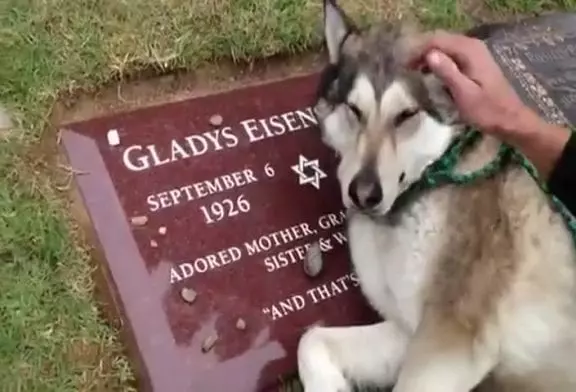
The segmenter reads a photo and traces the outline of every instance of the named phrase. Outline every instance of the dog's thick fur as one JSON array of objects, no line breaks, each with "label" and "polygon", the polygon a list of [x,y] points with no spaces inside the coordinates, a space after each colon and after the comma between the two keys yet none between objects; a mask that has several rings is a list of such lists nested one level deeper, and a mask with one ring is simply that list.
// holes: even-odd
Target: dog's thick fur
[{"label": "dog's thick fur", "polygon": [[[411,184],[420,179],[426,166],[440,157],[460,131],[454,106],[442,85],[432,75],[405,70],[406,54],[415,43],[413,32],[399,27],[383,25],[359,32],[333,0],[325,0],[325,32],[330,61],[321,84],[316,110],[325,143],[341,156],[338,173],[344,203],[348,210],[348,236],[352,261],[366,298],[386,321],[374,325],[347,327],[313,327],[302,336],[298,351],[299,373],[307,392],[342,392],[352,390],[352,385],[394,386],[394,392],[534,391],[576,392],[576,257],[573,241],[561,217],[551,209],[549,199],[522,168],[509,166],[494,178],[462,186],[442,186],[400,203],[398,197]],[[457,169],[461,171],[478,169],[494,157],[500,143],[486,136],[478,146],[464,156]]]}]

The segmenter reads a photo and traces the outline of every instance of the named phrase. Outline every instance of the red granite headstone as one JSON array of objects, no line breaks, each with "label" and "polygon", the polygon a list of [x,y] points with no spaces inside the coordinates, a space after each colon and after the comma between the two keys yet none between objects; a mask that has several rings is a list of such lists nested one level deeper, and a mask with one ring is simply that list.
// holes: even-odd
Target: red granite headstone
[{"label": "red granite headstone", "polygon": [[[348,260],[340,192],[335,176],[335,155],[323,145],[311,108],[318,75],[310,75],[64,126],[62,141],[72,167],[82,173],[75,178],[107,264],[113,292],[117,294],[125,322],[134,339],[150,390],[177,392],[233,391],[251,392],[275,388],[280,377],[296,373],[296,346],[303,331],[312,324],[345,325],[372,322],[375,318],[362,297]],[[320,240],[325,267],[319,277],[312,279],[304,274],[302,263],[308,245]]]}]

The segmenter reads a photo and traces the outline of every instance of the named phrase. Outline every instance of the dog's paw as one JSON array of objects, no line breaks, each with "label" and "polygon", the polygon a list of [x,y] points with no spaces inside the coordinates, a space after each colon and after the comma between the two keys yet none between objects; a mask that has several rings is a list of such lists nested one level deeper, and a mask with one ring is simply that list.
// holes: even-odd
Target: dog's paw
[{"label": "dog's paw", "polygon": [[322,327],[317,327],[306,332],[301,339],[298,348],[298,363],[299,375],[305,392],[352,392],[352,388],[342,373],[337,364],[332,361],[328,346],[322,336]]}]

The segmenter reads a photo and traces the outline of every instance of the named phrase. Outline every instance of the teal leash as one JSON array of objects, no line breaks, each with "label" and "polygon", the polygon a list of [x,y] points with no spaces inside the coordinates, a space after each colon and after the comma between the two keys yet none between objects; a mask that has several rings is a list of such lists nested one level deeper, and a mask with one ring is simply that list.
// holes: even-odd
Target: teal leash
[{"label": "teal leash", "polygon": [[456,173],[455,169],[465,149],[473,147],[482,137],[481,133],[477,131],[469,131],[456,141],[456,142],[440,160],[431,165],[424,175],[425,182],[428,187],[436,186],[448,183],[461,185],[470,183],[478,180],[490,178],[499,172],[510,160],[513,151],[509,146],[502,144],[495,158],[483,167],[473,172],[467,173]]},{"label": "teal leash", "polygon": [[537,170],[531,162],[522,154],[510,146],[503,143],[500,147],[494,159],[483,167],[470,173],[456,173],[455,169],[464,151],[472,147],[481,140],[482,134],[475,130],[469,130],[453,143],[442,157],[427,168],[421,180],[413,185],[407,192],[418,191],[436,187],[447,184],[464,185],[479,180],[491,178],[503,170],[507,164],[516,164],[525,169],[542,190],[550,199],[553,207],[563,218],[576,244],[576,219],[559,199],[550,192],[546,184],[539,178]]}]

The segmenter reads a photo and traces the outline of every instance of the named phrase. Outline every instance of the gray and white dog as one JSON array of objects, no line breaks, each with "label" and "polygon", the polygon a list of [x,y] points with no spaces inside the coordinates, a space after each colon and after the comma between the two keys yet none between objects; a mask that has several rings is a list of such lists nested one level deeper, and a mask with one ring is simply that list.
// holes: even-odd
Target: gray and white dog
[{"label": "gray and white dog", "polygon": [[[562,217],[552,209],[548,198],[523,168],[510,166],[492,178],[461,186],[447,185],[418,194],[408,202],[398,203],[399,196],[423,175],[424,170],[443,155],[460,130],[456,110],[441,83],[431,75],[407,70],[403,66],[415,36],[413,31],[397,26],[379,25],[363,31],[356,29],[334,0],[325,0],[325,35],[329,58],[315,108],[325,143],[341,156],[337,173],[343,201],[348,210],[348,234],[351,257],[365,297],[385,321],[373,325],[342,327],[313,327],[302,336],[298,350],[299,374],[307,392],[344,392],[356,385],[394,386],[394,392],[535,391],[576,392],[576,251]],[[463,156],[458,171],[476,170],[492,160],[501,144],[488,136]]]}]

